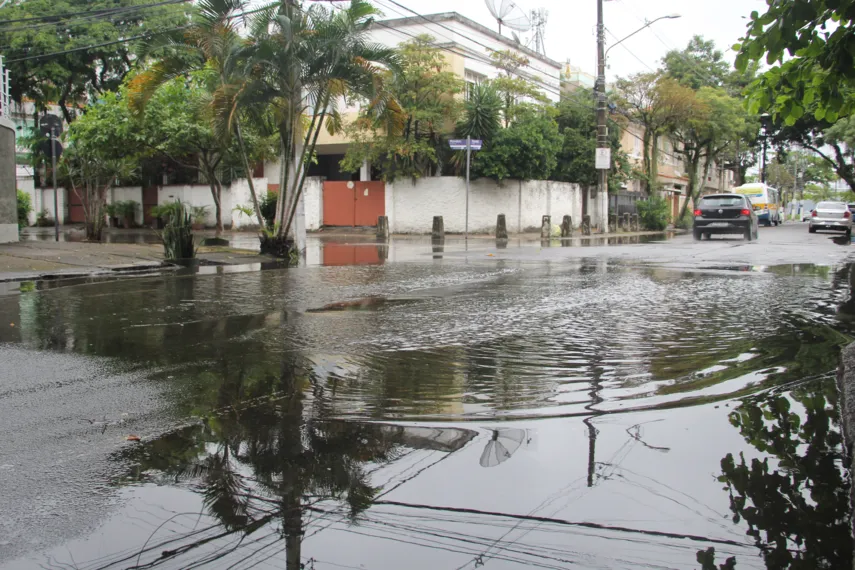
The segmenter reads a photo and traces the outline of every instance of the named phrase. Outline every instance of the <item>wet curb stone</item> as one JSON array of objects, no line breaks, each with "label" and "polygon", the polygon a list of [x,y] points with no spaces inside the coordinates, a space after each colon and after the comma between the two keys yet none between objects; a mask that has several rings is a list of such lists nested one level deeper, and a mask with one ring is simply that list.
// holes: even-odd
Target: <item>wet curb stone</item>
[{"label": "wet curb stone", "polygon": [[[846,460],[850,475],[855,473],[855,457],[852,452],[855,441],[855,342],[842,349],[837,375],[837,385],[840,396],[840,405],[841,421],[846,451]],[[850,505],[855,513],[855,487],[850,486]],[[851,531],[855,536],[855,517],[850,516],[850,523]],[[855,554],[853,554],[853,569],[855,569]]]}]

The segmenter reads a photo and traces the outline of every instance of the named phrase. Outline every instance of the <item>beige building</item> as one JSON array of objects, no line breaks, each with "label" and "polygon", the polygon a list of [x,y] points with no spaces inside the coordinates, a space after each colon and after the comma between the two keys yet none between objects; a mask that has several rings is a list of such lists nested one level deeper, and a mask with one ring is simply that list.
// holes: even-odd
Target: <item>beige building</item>
[{"label": "beige building", "polygon": [[[679,143],[664,135],[659,141],[659,159],[657,180],[661,187],[663,196],[670,202],[672,218],[676,218],[686,198],[688,179],[683,161],[679,151]],[[642,126],[630,123],[624,128],[621,140],[621,148],[629,157],[636,167],[641,168],[643,155],[643,147],[642,142],[644,130]],[[727,191],[733,187],[733,173],[717,163],[710,166],[707,177],[703,182],[702,194]],[[633,180],[628,183],[627,190],[631,192],[641,192],[641,181]]]}]

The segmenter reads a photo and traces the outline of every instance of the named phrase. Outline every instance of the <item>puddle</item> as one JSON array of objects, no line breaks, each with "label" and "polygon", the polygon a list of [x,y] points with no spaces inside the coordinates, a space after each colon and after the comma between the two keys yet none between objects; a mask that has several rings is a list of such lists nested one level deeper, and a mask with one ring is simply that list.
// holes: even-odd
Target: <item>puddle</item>
[{"label": "puddle", "polygon": [[[228,276],[187,274],[38,290],[0,298],[0,361],[11,363],[10,387],[0,382],[0,424],[8,435],[0,457],[0,526],[0,567],[159,568],[217,567],[356,568],[698,568],[703,558],[718,567],[734,557],[737,568],[851,568],[848,491],[833,374],[839,348],[852,340],[854,273],[844,266],[709,267],[705,272],[622,266],[604,260],[535,265],[504,260],[488,264],[434,264],[446,244],[428,244],[421,263],[320,266],[293,271],[247,271]],[[59,358],[34,371],[25,363]]]}]

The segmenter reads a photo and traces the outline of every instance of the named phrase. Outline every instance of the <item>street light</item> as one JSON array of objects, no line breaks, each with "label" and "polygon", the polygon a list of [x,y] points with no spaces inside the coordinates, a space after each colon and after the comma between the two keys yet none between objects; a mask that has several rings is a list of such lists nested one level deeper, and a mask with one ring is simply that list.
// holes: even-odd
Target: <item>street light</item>
[{"label": "street light", "polygon": [[681,17],[680,14],[674,14],[662,16],[650,21],[646,21],[644,25],[638,29],[609,47],[609,50],[605,50],[605,30],[603,20],[603,0],[597,0],[597,32],[598,54],[598,73],[596,86],[597,96],[597,146],[595,166],[598,171],[598,182],[595,196],[599,204],[597,225],[602,228],[604,232],[608,232],[608,173],[611,166],[610,147],[608,139],[606,104],[605,73],[606,56],[610,49],[643,30],[651,26],[655,22],[665,19],[675,19]]}]

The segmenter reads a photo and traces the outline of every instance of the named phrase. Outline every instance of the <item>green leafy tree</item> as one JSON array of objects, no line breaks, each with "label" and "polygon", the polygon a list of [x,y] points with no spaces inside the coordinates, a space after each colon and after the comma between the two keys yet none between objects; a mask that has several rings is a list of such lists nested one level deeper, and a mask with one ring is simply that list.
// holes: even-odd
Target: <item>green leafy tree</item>
[{"label": "green leafy tree", "polygon": [[556,122],[548,111],[531,108],[523,110],[517,109],[515,121],[508,127],[497,132],[493,139],[475,155],[472,166],[472,170],[476,176],[488,177],[499,181],[507,179],[530,180],[545,180],[550,178],[558,164],[558,155],[562,147],[562,139]]},{"label": "green leafy tree", "polygon": [[[688,179],[687,194],[692,203],[696,203],[702,191],[710,169],[715,161],[722,160],[725,150],[736,142],[745,128],[745,112],[740,102],[731,96],[723,88],[709,87],[701,87],[695,94],[692,111],[678,123],[672,135],[680,144],[679,152],[682,156]],[[685,215],[690,200],[685,200],[678,219],[682,219]]]},{"label": "green leafy tree", "polygon": [[648,192],[657,186],[658,172],[659,138],[664,135],[672,133],[677,126],[689,118],[696,109],[697,103],[693,90],[680,84],[677,80],[664,76],[660,73],[645,73],[617,80],[613,96],[619,109],[629,120],[643,127],[642,142],[642,179]]},{"label": "green leafy tree", "polygon": [[765,109],[782,118],[790,126],[808,112],[816,119],[834,123],[838,117],[849,115],[855,107],[855,99],[846,95],[855,85],[855,56],[851,47],[852,38],[855,33],[852,14],[855,9],[855,0],[824,1],[806,2],[798,0],[781,0],[769,3],[765,14],[753,10],[744,38],[734,47],[738,52],[735,65],[742,71],[751,63],[764,59],[765,63],[772,66],[752,84],[748,92],[751,110]]},{"label": "green leafy tree", "polygon": [[[563,140],[557,166],[552,175],[553,179],[581,184],[587,186],[594,186],[597,182],[597,173],[594,162],[597,130],[596,110],[592,104],[594,100],[592,91],[584,89],[579,89],[565,96],[557,105],[557,124]],[[631,177],[631,168],[627,155],[621,149],[621,127],[609,118],[609,136],[612,155],[616,167],[609,175],[609,192],[619,192],[621,186]]]},{"label": "green leafy tree", "polygon": [[[354,139],[341,166],[344,171],[357,171],[366,159],[379,170],[383,179],[389,181],[401,178],[419,178],[443,171],[444,159],[448,154],[446,138],[453,130],[462,108],[458,95],[463,91],[463,82],[450,69],[441,50],[435,47],[432,36],[423,35],[399,45],[400,70],[387,72],[386,87],[397,106],[389,109],[390,114],[372,118],[373,110],[368,107],[349,130]],[[472,128],[483,128],[489,126],[473,124]]]},{"label": "green leafy tree", "polygon": [[705,39],[699,35],[694,35],[684,50],[671,50],[663,57],[662,62],[667,74],[681,84],[697,91],[703,87],[720,87],[724,85],[729,75],[729,65],[725,59],[722,52],[716,48],[714,41]]},{"label": "green leafy tree", "polygon": [[[165,83],[178,77],[188,77],[191,73],[208,72],[206,84],[211,91],[210,98],[212,128],[224,147],[230,146],[232,134],[236,140],[236,156],[241,159],[240,168],[246,175],[255,212],[260,226],[264,223],[253,181],[250,154],[242,128],[242,116],[249,113],[240,109],[240,101],[250,79],[246,69],[250,51],[248,42],[238,34],[239,16],[246,3],[242,0],[202,0],[197,4],[198,11],[191,24],[180,39],[165,36],[149,43],[146,50],[160,54],[157,61],[135,77],[130,86],[132,101],[136,107],[143,107],[157,89]],[[218,212],[218,231],[221,225],[221,216]],[[214,199],[219,211],[219,200]]]},{"label": "green leafy tree", "polygon": [[544,105],[548,103],[548,99],[535,83],[524,75],[524,69],[531,63],[528,58],[511,50],[490,51],[490,57],[493,67],[499,70],[498,76],[488,81],[495,88],[503,102],[503,116],[504,126],[508,127],[515,118],[520,105]]},{"label": "green leafy tree", "polygon": [[463,114],[457,125],[456,134],[461,137],[469,137],[489,142],[502,127],[501,118],[503,103],[499,93],[494,85],[487,83],[481,83],[472,86],[463,105]]},{"label": "green leafy tree", "polygon": [[[151,7],[151,0],[10,0],[0,11],[0,21],[30,19],[34,20],[0,25],[0,41],[11,77],[11,96],[20,104],[26,99],[35,102],[35,120],[38,124],[38,114],[48,110],[49,103],[57,103],[67,122],[72,122],[87,99],[94,99],[100,94],[118,89],[127,74],[138,60],[136,53],[137,43],[120,41],[169,31],[186,24],[193,8],[191,3],[177,3]],[[69,52],[42,58],[38,56],[68,51]],[[76,49],[94,45],[100,46],[83,50]]]},{"label": "green leafy tree", "polygon": [[28,216],[32,209],[31,199],[29,194],[21,190],[17,190],[16,195],[16,204],[18,225],[19,229],[25,227],[29,226]]},{"label": "green leafy tree", "polygon": [[354,98],[367,100],[365,112],[369,119],[384,116],[398,133],[402,123],[396,102],[387,94],[385,69],[399,69],[396,51],[371,43],[369,36],[377,10],[365,0],[352,0],[348,8],[335,10],[314,2],[305,8],[293,0],[281,0],[261,13],[252,30],[253,53],[250,59],[254,80],[248,88],[251,95],[244,104],[268,107],[276,120],[276,128],[280,141],[280,190],[276,218],[278,224],[275,239],[282,243],[293,243],[292,223],[304,187],[308,163],[314,155],[318,137],[322,127],[335,134],[343,129],[339,105]]}]

